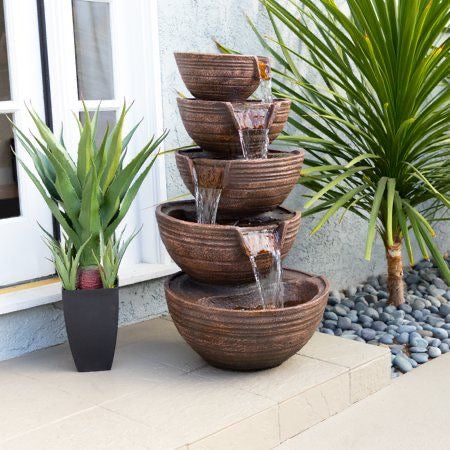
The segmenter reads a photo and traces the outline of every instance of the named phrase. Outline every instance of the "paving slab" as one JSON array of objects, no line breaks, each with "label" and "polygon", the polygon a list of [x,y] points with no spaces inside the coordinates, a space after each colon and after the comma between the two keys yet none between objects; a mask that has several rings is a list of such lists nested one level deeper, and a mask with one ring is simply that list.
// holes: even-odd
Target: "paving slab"
[{"label": "paving slab", "polygon": [[448,406],[450,401],[450,352],[423,365],[413,371],[393,380],[390,386],[355,404],[339,414],[309,429],[278,446],[279,450],[297,450],[301,449],[332,450],[441,450],[450,448],[450,410]]},{"label": "paving slab", "polygon": [[69,346],[65,344],[0,363],[0,449],[44,448],[49,449],[123,448],[142,449],[269,449],[347,408],[354,402],[383,387],[390,374],[389,350],[371,346],[317,333],[302,351],[276,369],[249,373],[227,372],[210,367],[182,340],[170,319],[162,318],[120,328],[116,356],[111,372],[77,373],[72,361]]}]

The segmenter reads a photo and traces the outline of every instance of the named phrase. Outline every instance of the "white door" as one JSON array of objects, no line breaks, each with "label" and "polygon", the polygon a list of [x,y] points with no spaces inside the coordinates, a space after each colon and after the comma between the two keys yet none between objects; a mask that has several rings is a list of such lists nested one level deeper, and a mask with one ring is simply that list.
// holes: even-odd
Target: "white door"
[{"label": "white door", "polygon": [[29,104],[43,117],[44,109],[40,54],[38,21],[36,1],[26,1],[26,8],[23,1],[11,0],[0,0],[0,287],[26,280],[42,277],[54,273],[53,264],[45,258],[50,256],[42,240],[38,224],[52,232],[52,220],[50,212],[29,179],[15,159],[12,147],[22,161],[32,167],[25,151],[14,137],[8,118],[12,120],[22,129],[29,130],[32,126],[24,105]]}]

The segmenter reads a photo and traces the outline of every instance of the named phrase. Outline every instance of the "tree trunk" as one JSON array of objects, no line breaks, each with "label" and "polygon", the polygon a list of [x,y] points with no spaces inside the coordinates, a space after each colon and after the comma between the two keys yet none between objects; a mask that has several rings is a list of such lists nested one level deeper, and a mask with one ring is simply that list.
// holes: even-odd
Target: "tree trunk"
[{"label": "tree trunk", "polygon": [[389,296],[389,300],[392,305],[398,306],[404,302],[403,266],[401,247],[401,242],[396,242],[391,246],[387,246],[386,252],[388,271],[388,277],[387,284]]},{"label": "tree trunk", "polygon": [[80,267],[78,272],[77,289],[99,289],[103,288],[103,284],[101,278],[99,270],[96,266],[89,266],[85,267]]}]

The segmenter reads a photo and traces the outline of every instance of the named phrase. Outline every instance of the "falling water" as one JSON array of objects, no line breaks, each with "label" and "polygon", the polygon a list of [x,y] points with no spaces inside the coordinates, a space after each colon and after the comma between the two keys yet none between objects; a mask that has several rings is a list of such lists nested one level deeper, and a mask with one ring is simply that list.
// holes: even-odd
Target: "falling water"
[{"label": "falling water", "polygon": [[[281,255],[279,238],[277,230],[272,229],[256,230],[247,230],[241,227],[240,233],[251,263],[257,288],[263,309],[272,308],[283,307],[282,278]],[[257,256],[266,253],[271,253],[273,260],[272,267],[268,275],[262,277],[257,266],[256,261]]]},{"label": "falling water", "polygon": [[272,88],[272,80],[270,64],[260,60],[259,61],[258,65],[261,79],[259,89],[259,95],[262,101],[266,103],[273,103]]},{"label": "falling water", "polygon": [[194,193],[195,195],[197,223],[206,224],[215,224],[222,190],[221,188],[211,188],[199,186],[198,176],[194,165],[192,168],[192,174],[194,185]]},{"label": "falling water", "polygon": [[267,158],[269,141],[269,129],[268,125],[269,119],[269,115],[272,113],[271,104],[245,103],[234,105],[234,114],[238,127],[240,142],[244,159]]}]

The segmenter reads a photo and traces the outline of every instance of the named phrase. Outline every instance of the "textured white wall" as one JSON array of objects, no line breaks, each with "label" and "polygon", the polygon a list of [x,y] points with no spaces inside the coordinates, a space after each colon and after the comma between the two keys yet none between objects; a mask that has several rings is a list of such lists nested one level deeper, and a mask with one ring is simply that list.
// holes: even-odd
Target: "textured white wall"
[{"label": "textured white wall", "polygon": [[[164,120],[164,125],[172,131],[167,140],[167,148],[176,147],[190,143],[190,139],[183,128],[176,105],[176,91],[187,92],[178,73],[173,56],[174,51],[216,52],[213,38],[228,46],[249,54],[261,54],[261,49],[245,19],[245,13],[255,22],[260,30],[270,33],[270,27],[258,0],[158,0]],[[364,261],[363,254],[367,225],[351,214],[347,214],[343,222],[332,221],[313,237],[308,236],[315,219],[307,218],[303,222],[294,247],[285,262],[287,266],[326,275],[337,289],[362,281],[370,274],[379,274],[385,270],[384,253],[381,243],[377,241],[371,262]],[[0,360],[14,357],[24,353],[63,342],[66,338],[61,305],[56,304],[31,309],[26,311],[0,316]],[[156,280],[120,289],[120,324],[142,321],[162,313],[166,308],[162,286],[163,280]],[[176,169],[173,156],[168,156],[166,161],[168,194],[170,198],[187,192]],[[301,210],[301,189],[298,185],[285,204],[291,208]],[[441,233],[439,238],[442,249],[450,249],[450,236],[448,225]]]}]

